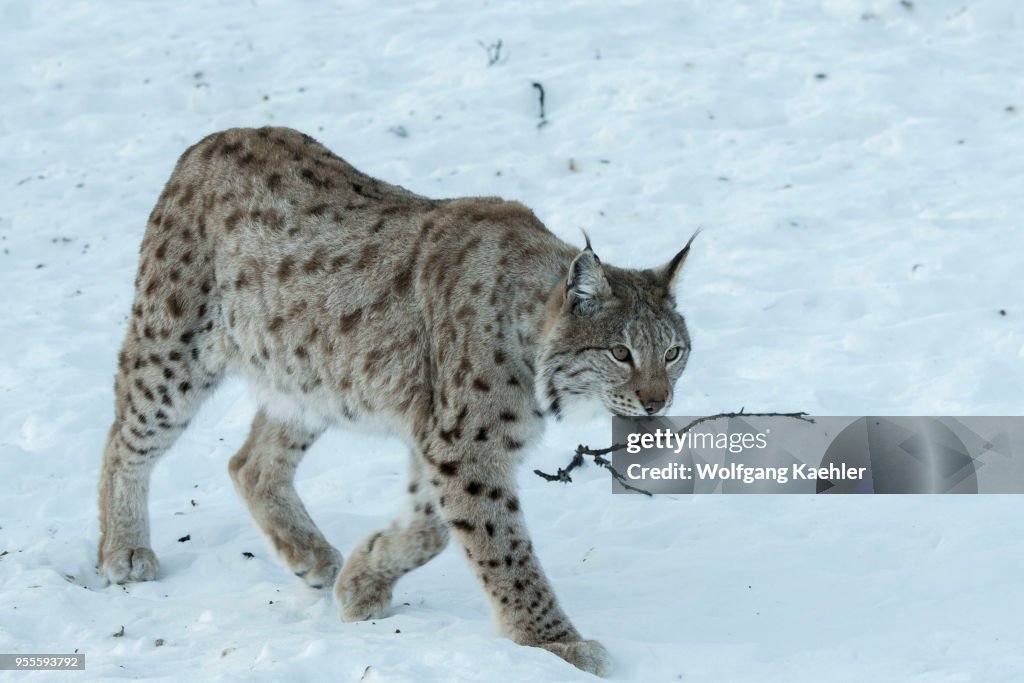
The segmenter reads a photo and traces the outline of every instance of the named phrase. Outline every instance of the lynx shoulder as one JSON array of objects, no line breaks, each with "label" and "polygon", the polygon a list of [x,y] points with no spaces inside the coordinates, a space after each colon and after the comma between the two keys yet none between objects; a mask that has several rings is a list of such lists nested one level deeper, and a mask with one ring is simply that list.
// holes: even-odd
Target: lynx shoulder
[{"label": "lynx shoulder", "polygon": [[[141,249],[135,299],[115,378],[115,417],[105,448],[100,485],[99,570],[112,582],[155,579],[159,568],[149,536],[148,487],[151,468],[179,436],[213,388],[229,372],[248,378],[261,404],[247,440],[229,464],[230,475],[256,522],[290,570],[316,589],[332,586],[344,620],[379,618],[387,612],[396,580],[438,554],[453,535],[469,560],[506,634],[518,643],[546,648],[586,671],[604,673],[608,657],[598,642],[583,639],[562,611],[533,551],[520,506],[511,462],[540,435],[545,416],[557,416],[574,399],[597,399],[616,415],[662,414],[668,407],[691,345],[671,288],[691,244],[661,267],[636,271],[604,265],[591,248],[576,249],[556,238],[524,205],[495,198],[430,199],[363,174],[308,136],[283,128],[234,129],[211,135],[184,152],[150,216]],[[292,479],[304,453],[326,428],[364,422],[399,434],[411,448],[406,512],[352,550],[346,562],[315,525],[296,493]]]}]

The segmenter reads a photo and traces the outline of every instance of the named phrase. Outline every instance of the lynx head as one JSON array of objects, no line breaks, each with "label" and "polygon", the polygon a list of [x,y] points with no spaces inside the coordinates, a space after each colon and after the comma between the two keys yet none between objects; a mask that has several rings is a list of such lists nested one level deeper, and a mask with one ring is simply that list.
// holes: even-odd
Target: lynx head
[{"label": "lynx head", "polygon": [[613,415],[640,416],[665,414],[672,402],[674,384],[684,370],[690,350],[690,340],[684,319],[676,310],[672,286],[688,254],[695,233],[680,252],[662,267],[648,270],[629,270],[604,265],[588,243],[570,264],[564,282],[556,288],[548,302],[535,386],[538,401],[547,411],[559,417],[567,403],[575,399],[597,398]]}]

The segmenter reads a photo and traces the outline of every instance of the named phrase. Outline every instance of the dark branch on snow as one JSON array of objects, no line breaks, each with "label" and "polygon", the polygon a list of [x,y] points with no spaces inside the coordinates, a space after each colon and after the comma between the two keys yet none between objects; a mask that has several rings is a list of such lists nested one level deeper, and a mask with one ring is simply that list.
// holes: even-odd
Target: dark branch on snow
[{"label": "dark branch on snow", "polygon": [[536,127],[540,128],[548,124],[546,117],[545,108],[545,91],[541,83],[533,81],[532,86],[538,90],[539,104],[539,115],[540,121]]},{"label": "dark branch on snow", "polygon": [[477,44],[486,51],[488,59],[488,67],[501,63],[507,60],[508,56],[507,52],[503,59],[501,52],[503,43],[500,39],[493,43],[487,44],[482,41],[477,41]]}]

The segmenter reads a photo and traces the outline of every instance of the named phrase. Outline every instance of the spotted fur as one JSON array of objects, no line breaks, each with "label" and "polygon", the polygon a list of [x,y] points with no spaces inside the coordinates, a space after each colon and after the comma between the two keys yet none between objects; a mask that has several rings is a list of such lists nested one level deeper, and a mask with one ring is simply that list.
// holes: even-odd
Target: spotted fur
[{"label": "spotted fur", "polygon": [[[671,401],[673,384],[683,370],[690,344],[683,318],[676,312],[671,285],[690,245],[661,269],[625,270],[604,265],[588,245],[582,252],[555,238],[524,205],[495,198],[432,200],[364,175],[309,137],[286,128],[232,129],[208,137],[184,152],[150,216],[140,255],[135,299],[115,382],[115,417],[106,445],[100,484],[99,570],[112,582],[155,579],[159,567],[150,542],[147,504],[149,475],[157,459],[172,445],[225,373],[241,374],[253,384],[261,406],[248,438],[229,464],[230,475],[255,520],[289,568],[314,588],[331,585],[346,621],[380,617],[389,609],[394,582],[441,551],[453,535],[462,547],[492,604],[504,633],[519,643],[544,647],[585,670],[601,673],[607,668],[607,654],[597,641],[584,640],[561,609],[534,553],[516,492],[514,466],[521,452],[539,439],[545,414],[557,415],[576,398],[599,398],[612,412],[628,415],[664,413]],[[353,423],[373,423],[401,436],[412,449],[406,513],[362,542],[345,563],[309,517],[292,484],[301,457],[327,427]]]}]

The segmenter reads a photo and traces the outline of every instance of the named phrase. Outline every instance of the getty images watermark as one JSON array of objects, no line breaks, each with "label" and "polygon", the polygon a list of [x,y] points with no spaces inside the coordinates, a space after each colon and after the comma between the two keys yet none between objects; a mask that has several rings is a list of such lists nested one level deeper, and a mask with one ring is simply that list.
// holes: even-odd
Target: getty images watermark
[{"label": "getty images watermark", "polygon": [[[613,418],[613,443],[624,446],[612,454],[612,465],[631,486],[650,493],[1024,493],[1024,417],[814,417],[812,422],[784,416],[740,416],[698,423],[687,431],[695,417]],[[619,482],[613,479],[613,493],[634,493]]]}]

